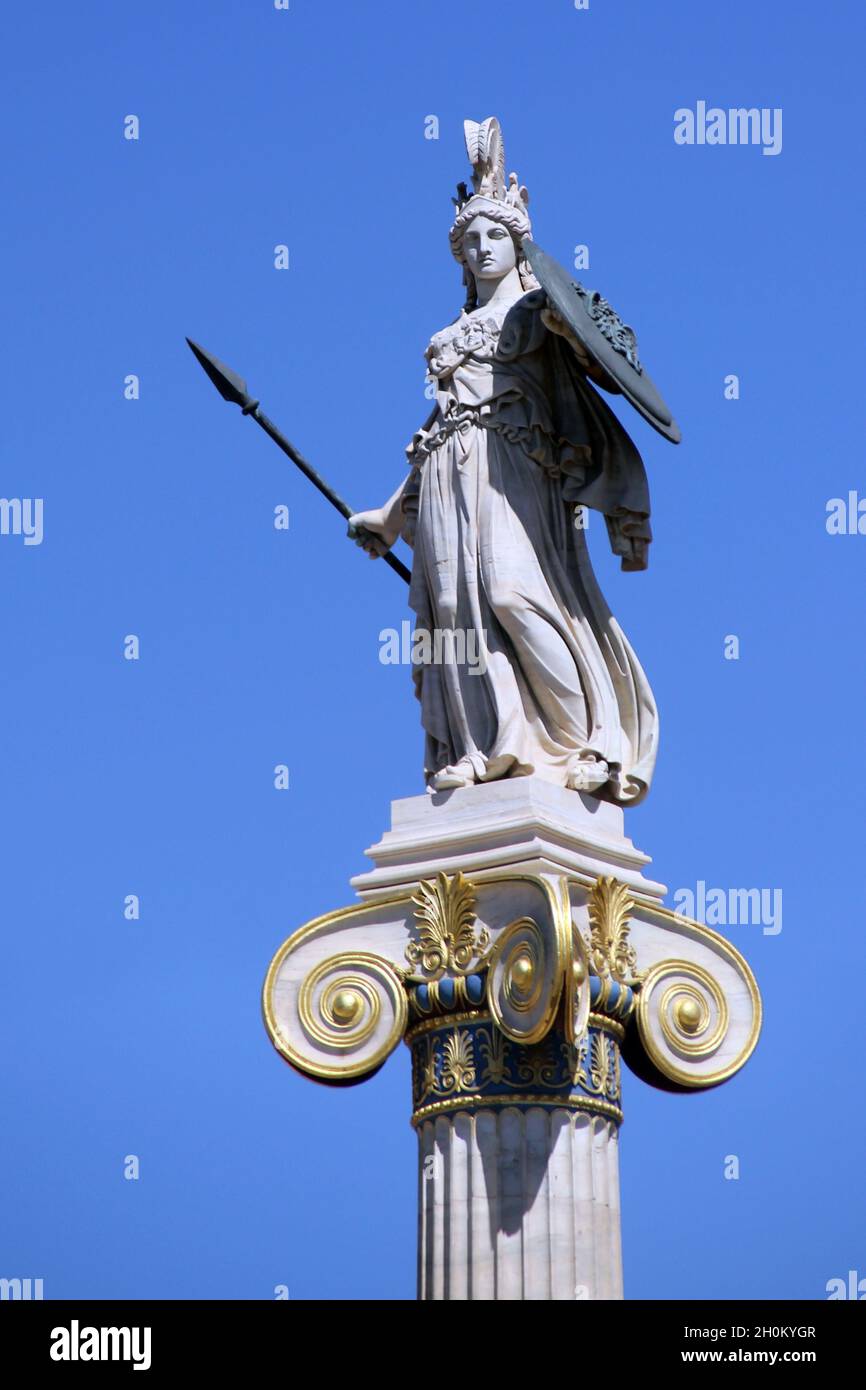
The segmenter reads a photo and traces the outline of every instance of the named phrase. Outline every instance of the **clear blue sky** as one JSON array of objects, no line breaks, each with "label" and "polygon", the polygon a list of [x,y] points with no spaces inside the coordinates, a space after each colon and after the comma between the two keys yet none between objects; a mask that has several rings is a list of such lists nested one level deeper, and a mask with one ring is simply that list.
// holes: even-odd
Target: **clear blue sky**
[{"label": "clear blue sky", "polygon": [[[593,0],[587,13],[562,0],[477,7],[296,0],[282,13],[267,0],[71,5],[53,0],[5,14],[2,496],[44,499],[44,543],[0,535],[2,682],[2,1120],[0,1276],[44,1277],[46,1297],[266,1298],[285,1283],[293,1298],[414,1297],[415,1165],[406,1049],[368,1085],[334,1092],[297,1078],[270,1048],[259,1018],[259,988],[271,953],[298,924],[352,898],[347,881],[388,822],[390,799],[421,790],[422,738],[408,670],[379,664],[378,631],[407,617],[402,581],[352,548],[337,517],[250,422],[221,403],[184,346],[189,333],[244,374],[270,414],[357,508],[379,504],[402,477],[404,444],[425,415],[423,346],[461,305],[459,274],[446,243],[454,184],[467,176],[461,121],[499,114],[510,166],[530,188],[536,239],[562,262],[586,242],[592,266],[584,273],[637,328],[643,356],[681,423],[685,442],[675,451],[621,406],[651,474],[655,540],[646,574],[619,574],[596,517],[589,533],[603,587],[653,681],[664,722],[656,785],[628,826],[666,884],[781,888],[784,930],[730,929],[758,975],[767,1008],[763,1042],[744,1072],[715,1093],[668,1097],[627,1078],[622,1152],[626,1294],[635,1297],[823,1298],[827,1279],[866,1269],[860,982],[863,974],[864,536],[828,536],[826,501],[865,488],[863,408],[864,14],[859,2]],[[783,108],[783,150],[675,145],[673,111],[697,104]],[[273,790],[274,764],[290,766],[291,790]],[[123,1180],[124,1155],[140,1156],[140,1181]],[[141,921],[123,919],[128,893],[141,895]],[[275,244],[290,246],[291,270],[273,269]],[[140,636],[141,660],[123,660],[123,638]],[[288,534],[271,527],[278,503],[292,512]],[[723,1180],[726,1154],[740,1156],[740,1181]],[[127,114],[141,118],[138,143],[122,138]],[[140,375],[140,400],[123,400],[128,373]],[[740,637],[740,660],[723,659],[725,635]],[[723,399],[728,373],[740,376],[740,400]],[[440,140],[423,139],[428,114],[440,118]]]}]

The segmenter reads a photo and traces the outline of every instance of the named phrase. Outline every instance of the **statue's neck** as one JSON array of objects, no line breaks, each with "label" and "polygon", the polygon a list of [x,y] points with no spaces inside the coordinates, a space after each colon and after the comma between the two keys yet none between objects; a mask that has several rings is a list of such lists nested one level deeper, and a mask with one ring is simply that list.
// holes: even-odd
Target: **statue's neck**
[{"label": "statue's neck", "polygon": [[522,296],[524,292],[517,267],[515,267],[498,281],[482,280],[476,279],[475,285],[478,307],[485,307],[503,302],[511,303]]}]

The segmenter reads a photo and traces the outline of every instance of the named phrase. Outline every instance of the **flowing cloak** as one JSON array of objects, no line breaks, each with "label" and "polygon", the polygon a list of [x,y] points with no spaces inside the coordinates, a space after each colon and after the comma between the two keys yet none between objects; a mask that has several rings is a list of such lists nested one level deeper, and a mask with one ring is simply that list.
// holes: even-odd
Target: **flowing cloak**
[{"label": "flowing cloak", "polygon": [[569,772],[582,760],[604,759],[611,779],[593,794],[611,801],[635,803],[647,793],[656,756],[659,718],[646,675],[599,591],[575,508],[582,505],[605,515],[611,547],[626,569],[645,569],[650,532],[648,488],[643,463],[627,433],[585,376],[567,341],[547,330],[540,316],[547,297],[534,290],[511,306],[477,309],[434,336],[427,350],[429,372],[436,385],[436,410],[406,449],[412,470],[403,493],[403,535],[415,548],[409,603],[416,615],[416,634],[429,633],[430,644],[416,647],[413,674],[426,736],[425,776],[469,757],[479,781],[531,773],[564,786]]}]

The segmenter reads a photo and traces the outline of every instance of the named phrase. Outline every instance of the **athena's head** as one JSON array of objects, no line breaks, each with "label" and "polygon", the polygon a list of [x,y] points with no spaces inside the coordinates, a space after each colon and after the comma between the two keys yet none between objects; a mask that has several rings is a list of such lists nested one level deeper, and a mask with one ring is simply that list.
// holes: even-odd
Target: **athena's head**
[{"label": "athena's head", "polygon": [[481,124],[469,121],[464,122],[467,149],[473,168],[472,182],[475,191],[471,196],[463,183],[458,189],[457,212],[450,234],[451,251],[464,268],[464,279],[467,289],[467,308],[474,307],[476,300],[475,279],[499,279],[517,266],[522,284],[527,289],[538,287],[523,253],[522,239],[531,234],[531,223],[527,211],[528,195],[513,172],[505,181],[504,150],[498,121],[492,117]]}]

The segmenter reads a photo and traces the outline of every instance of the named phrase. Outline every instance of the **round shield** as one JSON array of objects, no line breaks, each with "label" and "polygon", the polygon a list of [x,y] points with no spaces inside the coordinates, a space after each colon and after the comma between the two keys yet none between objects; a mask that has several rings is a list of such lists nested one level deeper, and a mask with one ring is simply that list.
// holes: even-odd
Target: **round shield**
[{"label": "round shield", "polygon": [[647,422],[672,443],[680,443],[681,434],[672,414],[640,361],[635,333],[598,292],[587,289],[574,281],[566,270],[529,239],[524,238],[523,248],[535,277],[546,293],[550,302],[587,352],[606,373]]}]

